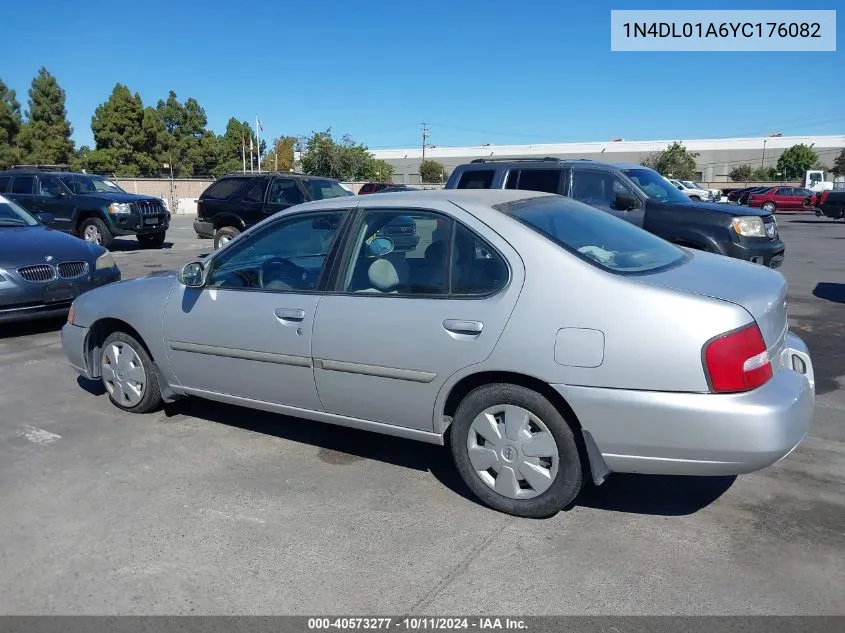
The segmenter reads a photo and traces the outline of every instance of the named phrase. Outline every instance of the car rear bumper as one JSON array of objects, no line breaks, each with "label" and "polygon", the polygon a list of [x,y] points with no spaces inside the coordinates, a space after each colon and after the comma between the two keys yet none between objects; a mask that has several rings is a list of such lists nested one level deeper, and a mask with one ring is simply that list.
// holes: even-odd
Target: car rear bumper
[{"label": "car rear bumper", "polygon": [[214,234],[214,228],[212,222],[204,221],[197,218],[193,222],[193,227],[198,237],[203,238],[213,238]]},{"label": "car rear bumper", "polygon": [[61,339],[62,347],[71,365],[78,373],[86,378],[91,378],[90,372],[85,359],[85,345],[89,329],[68,323],[62,328],[61,335]]},{"label": "car rear bumper", "polygon": [[[779,360],[782,366],[766,384],[753,391],[737,394],[670,393],[552,385],[569,403],[585,430],[590,433],[608,469],[613,472],[683,475],[736,475],[765,468],[787,456],[804,439],[812,420],[815,394],[812,364],[803,341],[788,332],[785,347]],[[791,367],[795,357],[804,365],[805,374]]]}]

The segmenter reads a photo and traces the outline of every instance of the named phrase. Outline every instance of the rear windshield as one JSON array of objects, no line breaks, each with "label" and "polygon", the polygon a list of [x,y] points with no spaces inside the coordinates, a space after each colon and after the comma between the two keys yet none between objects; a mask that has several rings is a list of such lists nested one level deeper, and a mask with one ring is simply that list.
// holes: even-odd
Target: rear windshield
[{"label": "rear windshield", "polygon": [[323,180],[310,179],[305,181],[306,186],[311,194],[312,200],[318,200],[341,197],[350,196],[355,195],[341,186],[337,181],[327,179]]},{"label": "rear windshield", "polygon": [[580,258],[601,269],[620,274],[639,274],[661,271],[684,262],[689,257],[683,250],[656,236],[628,222],[574,200],[557,196],[543,196],[500,205],[496,207]]}]

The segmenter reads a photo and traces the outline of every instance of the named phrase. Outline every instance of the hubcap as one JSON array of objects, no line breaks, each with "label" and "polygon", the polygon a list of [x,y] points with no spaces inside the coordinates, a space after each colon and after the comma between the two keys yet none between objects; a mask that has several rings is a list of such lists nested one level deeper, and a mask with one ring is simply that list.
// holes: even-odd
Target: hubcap
[{"label": "hubcap", "polygon": [[109,345],[104,351],[102,356],[101,371],[105,387],[116,402],[125,407],[131,407],[137,405],[141,400],[144,394],[146,383],[146,374],[140,359],[134,349],[126,343],[116,342]]},{"label": "hubcap", "polygon": [[513,499],[528,499],[540,495],[549,488],[557,475],[559,464],[558,447],[548,427],[530,411],[516,405],[496,405],[485,410],[472,421],[467,439],[467,448],[471,464],[479,478],[489,487],[501,495]]},{"label": "hubcap", "polygon": [[101,234],[98,228],[94,225],[88,225],[85,229],[84,233],[84,237],[86,241],[95,243],[100,244],[102,240]]},{"label": "hubcap", "polygon": [[231,237],[227,235],[223,235],[218,239],[219,246],[223,246],[227,244],[232,239]]}]

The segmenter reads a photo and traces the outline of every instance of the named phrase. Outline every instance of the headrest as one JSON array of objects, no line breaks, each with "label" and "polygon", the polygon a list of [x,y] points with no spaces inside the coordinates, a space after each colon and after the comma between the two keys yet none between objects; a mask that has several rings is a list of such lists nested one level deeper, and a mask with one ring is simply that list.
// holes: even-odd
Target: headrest
[{"label": "headrest", "polygon": [[385,292],[389,292],[396,289],[400,282],[398,274],[394,265],[386,259],[378,259],[370,265],[368,272],[368,277],[371,285],[380,291]]}]

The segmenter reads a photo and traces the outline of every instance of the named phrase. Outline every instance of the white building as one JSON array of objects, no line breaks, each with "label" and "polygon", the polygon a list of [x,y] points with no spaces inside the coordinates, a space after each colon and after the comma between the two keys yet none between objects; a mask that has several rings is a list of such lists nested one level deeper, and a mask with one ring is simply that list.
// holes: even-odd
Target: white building
[{"label": "white building", "polygon": [[[447,176],[455,166],[480,158],[541,158],[546,156],[572,159],[583,158],[613,162],[629,162],[640,163],[653,153],[663,150],[676,140],[681,142],[689,152],[698,152],[696,160],[698,168],[696,180],[707,182],[727,182],[731,170],[742,163],[756,167],[774,167],[783,151],[796,144],[809,144],[818,155],[820,163],[829,167],[845,147],[845,134],[821,136],[779,136],[715,139],[676,139],[652,141],[626,141],[622,139],[604,142],[571,143],[561,144],[487,145],[464,147],[426,146],[425,158],[437,161],[444,165]],[[394,182],[413,184],[420,182],[419,167],[422,157],[422,147],[403,149],[386,149],[370,150],[374,156],[394,165]]]}]

